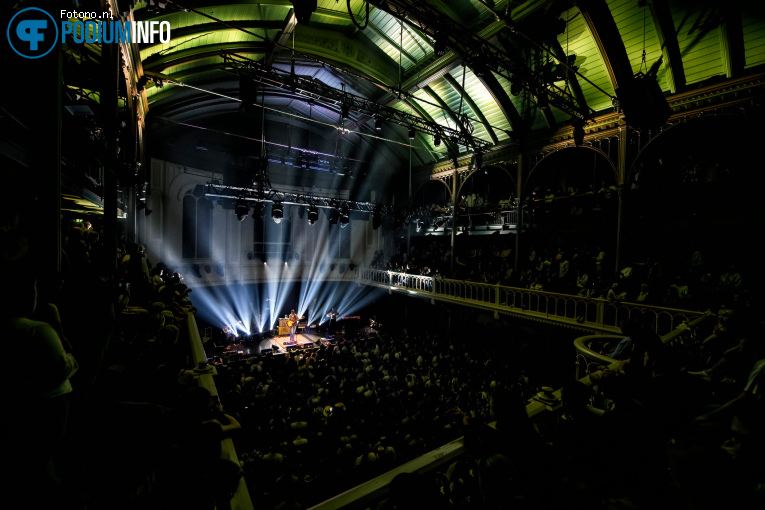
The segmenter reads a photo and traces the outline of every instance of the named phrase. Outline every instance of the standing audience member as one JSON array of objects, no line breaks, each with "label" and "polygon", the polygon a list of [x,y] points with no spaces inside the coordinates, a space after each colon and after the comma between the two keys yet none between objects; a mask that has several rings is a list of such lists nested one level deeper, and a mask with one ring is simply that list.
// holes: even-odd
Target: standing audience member
[{"label": "standing audience member", "polygon": [[[2,406],[0,421],[3,471],[1,475],[3,483],[9,483],[14,493],[29,497],[33,494],[47,494],[54,498],[57,494],[59,482],[52,459],[61,445],[66,430],[72,386],[69,380],[79,367],[72,354],[66,350],[59,334],[51,324],[31,319],[37,308],[37,294],[36,279],[31,269],[21,263],[9,268],[0,291],[0,327],[6,350],[14,349],[16,355],[5,364],[4,375],[7,393],[14,404]],[[58,313],[52,311],[48,314],[55,318]]]}]

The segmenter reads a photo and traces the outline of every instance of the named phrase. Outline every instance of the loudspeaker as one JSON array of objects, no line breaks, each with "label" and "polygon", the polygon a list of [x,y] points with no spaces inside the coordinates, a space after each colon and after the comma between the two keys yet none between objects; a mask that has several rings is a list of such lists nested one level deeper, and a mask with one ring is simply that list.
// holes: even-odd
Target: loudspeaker
[{"label": "loudspeaker", "polygon": [[664,95],[655,77],[639,73],[626,84],[616,91],[620,106],[625,116],[626,123],[636,129],[647,129],[659,127],[667,121],[672,112]]}]

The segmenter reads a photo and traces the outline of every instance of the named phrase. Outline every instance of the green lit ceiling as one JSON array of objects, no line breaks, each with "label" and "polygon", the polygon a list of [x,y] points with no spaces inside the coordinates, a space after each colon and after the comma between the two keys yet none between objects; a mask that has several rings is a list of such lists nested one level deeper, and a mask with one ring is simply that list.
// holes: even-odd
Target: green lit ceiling
[{"label": "green lit ceiling", "polygon": [[[295,24],[291,2],[284,0],[191,0],[177,3],[190,10],[186,13],[172,3],[162,10],[142,4],[135,5],[135,19],[171,22],[173,38],[168,44],[143,45],[140,51],[144,72],[197,88],[192,90],[168,84],[161,90],[149,83],[146,92],[151,109],[165,117],[187,121],[229,110],[220,97],[203,91],[238,96],[238,78],[221,70],[222,53],[234,53],[288,70],[293,48],[297,51],[296,72],[418,116],[454,129],[458,116],[467,116],[474,136],[500,146],[522,132],[550,129],[570,121],[571,115],[553,107],[546,114],[538,108],[532,93],[510,94],[512,81],[498,75],[480,77],[453,52],[437,58],[433,40],[427,35],[370,4],[359,0],[349,2],[353,17],[365,30],[360,30],[352,20],[344,0],[320,0],[308,26]],[[505,12],[532,39],[559,17],[567,21],[564,30],[542,45],[551,52],[534,54],[540,65],[557,63],[556,57],[570,55],[577,72],[555,82],[556,86],[584,102],[591,112],[609,112],[620,79],[655,67],[660,86],[666,94],[681,92],[715,77],[740,75],[765,65],[765,20],[762,1],[730,2],[678,0],[587,0],[578,2],[550,1],[512,1],[508,10],[507,0],[430,0],[426,2],[494,44],[501,44],[507,54],[524,52],[514,46],[519,39],[489,11]],[[436,147],[430,136],[419,135],[415,141],[415,163],[425,163],[470,149],[446,143]],[[266,103],[287,113],[306,111],[304,98],[280,93],[266,99]],[[315,104],[310,113],[327,124],[338,123],[338,114],[330,105]],[[373,119],[356,114],[351,131],[370,132]],[[386,136],[407,144],[405,128]],[[266,41],[276,41],[283,46],[272,52]],[[410,95],[408,100],[394,92],[399,88]],[[290,115],[272,121],[290,123]]]}]

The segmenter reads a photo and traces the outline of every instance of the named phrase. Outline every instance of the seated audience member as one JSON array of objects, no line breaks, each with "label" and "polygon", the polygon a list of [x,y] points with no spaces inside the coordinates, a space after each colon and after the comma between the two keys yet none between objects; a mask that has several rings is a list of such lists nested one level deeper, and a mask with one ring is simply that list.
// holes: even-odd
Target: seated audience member
[{"label": "seated audience member", "polygon": [[617,344],[616,348],[607,356],[617,360],[625,360],[630,357],[634,340],[633,335],[637,333],[638,325],[633,319],[626,319],[621,322],[620,326],[621,332],[626,336]]},{"label": "seated audience member", "polygon": [[727,416],[738,406],[753,400],[761,400],[765,391],[765,339],[762,335],[762,324],[752,324],[742,328],[742,337],[739,347],[739,353],[742,358],[749,361],[751,368],[742,391],[735,397],[709,412],[696,418],[697,422],[715,419]]},{"label": "seated audience member", "polygon": [[626,292],[622,290],[620,283],[613,283],[606,296],[609,301],[616,302],[624,301],[626,298]]}]

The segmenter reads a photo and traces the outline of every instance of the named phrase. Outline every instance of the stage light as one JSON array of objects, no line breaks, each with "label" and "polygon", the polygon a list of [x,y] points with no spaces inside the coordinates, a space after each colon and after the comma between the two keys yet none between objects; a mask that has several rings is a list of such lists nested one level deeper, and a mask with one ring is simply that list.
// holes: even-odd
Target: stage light
[{"label": "stage light", "polygon": [[376,207],[373,213],[372,218],[372,225],[374,230],[376,230],[381,226],[382,222],[382,214],[379,208],[377,207]]},{"label": "stage light", "polygon": [[416,133],[414,128],[410,128],[408,132],[408,137],[410,140],[414,140],[415,138]]},{"label": "stage light", "polygon": [[483,166],[483,154],[480,152],[476,152],[474,156],[475,158],[475,167],[478,171],[479,170],[484,167]]},{"label": "stage light", "polygon": [[243,221],[245,217],[247,217],[248,213],[248,209],[247,202],[243,199],[237,199],[235,203],[235,213],[239,221]]},{"label": "stage light", "polygon": [[383,119],[380,117],[376,117],[374,123],[374,127],[377,132],[381,131],[383,126]]},{"label": "stage light", "polygon": [[310,226],[313,226],[317,222],[319,218],[319,214],[318,209],[315,205],[311,205],[308,209],[308,222]]},{"label": "stage light", "polygon": [[441,145],[442,139],[440,135],[441,134],[436,134],[433,139],[434,145],[435,147],[439,147]]},{"label": "stage light", "polygon": [[283,204],[279,201],[274,201],[272,208],[271,216],[275,223],[280,224],[283,218]]},{"label": "stage light", "polygon": [[340,217],[340,212],[336,209],[331,209],[329,213],[330,214],[329,221],[330,225],[335,225],[337,224]]},{"label": "stage light", "polygon": [[350,108],[348,104],[344,103],[341,107],[341,118],[344,120],[348,120]]},{"label": "stage light", "polygon": [[339,222],[341,228],[345,228],[349,223],[350,219],[350,213],[349,208],[347,204],[343,204],[340,213]]}]

